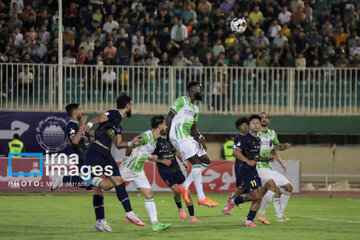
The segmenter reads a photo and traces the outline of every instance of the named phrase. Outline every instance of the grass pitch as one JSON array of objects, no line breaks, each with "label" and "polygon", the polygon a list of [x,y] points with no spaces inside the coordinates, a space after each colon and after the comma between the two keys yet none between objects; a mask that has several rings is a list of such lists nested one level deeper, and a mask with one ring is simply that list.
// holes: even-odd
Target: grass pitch
[{"label": "grass pitch", "polygon": [[144,206],[144,198],[135,194],[130,194],[131,202],[134,210],[148,226],[140,227],[124,222],[124,211],[115,194],[110,193],[105,195],[105,216],[114,232],[110,233],[95,232],[93,226],[95,221],[91,193],[77,194],[52,194],[54,195],[26,193],[22,194],[0,194],[1,209],[0,214],[0,239],[62,239],[124,239],[128,240],[133,239],[197,239],[292,239],[360,239],[360,198],[347,198],[307,197],[295,196],[291,198],[285,213],[292,220],[287,223],[277,223],[272,203],[267,211],[267,219],[272,223],[268,227],[257,222],[258,228],[243,228],[243,221],[247,214],[250,204],[244,204],[242,209],[236,208],[232,209],[233,216],[222,216],[221,210],[229,195],[207,194],[212,199],[219,202],[219,207],[212,209],[195,205],[195,214],[202,222],[194,223],[180,219],[171,194],[156,194],[155,198],[160,222],[173,224],[172,228],[162,232],[152,233],[148,215]]}]

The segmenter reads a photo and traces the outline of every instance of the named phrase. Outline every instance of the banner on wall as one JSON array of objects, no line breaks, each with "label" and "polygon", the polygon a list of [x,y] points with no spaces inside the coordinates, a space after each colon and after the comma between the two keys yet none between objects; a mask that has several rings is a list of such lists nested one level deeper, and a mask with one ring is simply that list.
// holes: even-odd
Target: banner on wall
[{"label": "banner on wall", "polygon": [[20,136],[19,140],[23,142],[26,152],[32,152],[43,153],[47,150],[51,153],[57,153],[59,152],[70,153],[70,149],[68,146],[66,139],[65,129],[68,118],[65,113],[55,112],[23,112],[1,111],[0,126],[0,155],[4,155],[9,141],[13,140],[13,136],[16,132]]},{"label": "banner on wall", "polygon": [[[50,191],[50,184],[54,177],[47,176],[46,172],[51,170],[48,165],[45,164],[45,160],[41,162],[38,157],[30,157],[26,158],[18,158],[12,159],[11,166],[12,167],[11,171],[19,174],[16,176],[10,176],[9,171],[9,158],[0,158],[0,191],[33,192],[43,192]],[[235,175],[233,166],[234,162],[230,161],[216,160],[211,162],[210,166],[203,172],[203,186],[205,192],[231,192],[235,190]],[[159,175],[156,164],[147,161],[144,166],[144,170],[152,188],[156,192],[164,192],[171,191]],[[58,191],[84,191],[84,189],[73,187],[61,187]],[[136,191],[134,184],[127,183],[127,191]],[[43,163],[43,172],[40,176],[40,164]],[[191,191],[195,191],[194,185],[189,186]],[[24,173],[37,173],[29,176],[24,175]],[[190,171],[190,166],[187,170]]]}]

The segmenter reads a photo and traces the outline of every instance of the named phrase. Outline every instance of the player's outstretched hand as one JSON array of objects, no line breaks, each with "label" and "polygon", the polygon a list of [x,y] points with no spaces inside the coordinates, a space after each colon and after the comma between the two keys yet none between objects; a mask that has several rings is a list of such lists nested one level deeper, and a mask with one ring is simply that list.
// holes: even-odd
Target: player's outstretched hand
[{"label": "player's outstretched hand", "polygon": [[256,165],[256,161],[252,160],[250,160],[246,163],[250,166],[255,166]]},{"label": "player's outstretched hand", "polygon": [[142,139],[142,136],[140,135],[136,136],[132,141],[132,142],[134,146],[138,146],[140,143]]},{"label": "player's outstretched hand", "polygon": [[87,132],[89,132],[91,128],[90,127],[90,126],[86,124],[87,125],[82,126],[84,127],[84,131]]},{"label": "player's outstretched hand", "polygon": [[284,172],[285,174],[287,170],[287,168],[285,166],[285,165],[282,164],[281,167],[283,168]]}]

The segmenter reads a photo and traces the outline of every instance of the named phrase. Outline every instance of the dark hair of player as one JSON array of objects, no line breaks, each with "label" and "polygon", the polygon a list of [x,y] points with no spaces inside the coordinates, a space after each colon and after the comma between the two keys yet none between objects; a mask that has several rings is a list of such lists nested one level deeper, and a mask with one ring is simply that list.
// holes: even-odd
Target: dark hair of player
[{"label": "dark hair of player", "polygon": [[80,105],[76,103],[72,103],[70,104],[69,104],[65,107],[67,115],[69,116],[67,117],[71,117],[73,113],[73,111],[77,109],[79,106]]},{"label": "dark hair of player", "polygon": [[254,114],[250,116],[249,119],[249,123],[254,119],[259,119],[257,120],[261,121],[261,117],[259,115],[255,114]]},{"label": "dark hair of player", "polygon": [[152,129],[155,129],[156,128],[165,121],[165,118],[161,115],[156,115],[152,117],[151,121],[151,125]]},{"label": "dark hair of player", "polygon": [[19,134],[15,133],[13,136],[14,139],[19,139]]},{"label": "dark hair of player", "polygon": [[268,119],[270,119],[270,115],[266,112],[262,112],[258,115],[261,116],[263,114],[264,114],[268,115]]},{"label": "dark hair of player", "polygon": [[191,81],[193,82],[189,82],[186,87],[188,93],[190,91],[193,86],[201,85],[200,84],[200,83],[196,81]]},{"label": "dark hair of player", "polygon": [[126,105],[132,101],[132,99],[130,95],[124,92],[125,93],[121,93],[121,94],[117,99],[117,109],[122,109],[126,107]]},{"label": "dark hair of player", "polygon": [[247,117],[240,117],[242,118],[238,118],[235,123],[236,128],[238,129],[243,123],[247,123],[249,126],[249,121]]}]

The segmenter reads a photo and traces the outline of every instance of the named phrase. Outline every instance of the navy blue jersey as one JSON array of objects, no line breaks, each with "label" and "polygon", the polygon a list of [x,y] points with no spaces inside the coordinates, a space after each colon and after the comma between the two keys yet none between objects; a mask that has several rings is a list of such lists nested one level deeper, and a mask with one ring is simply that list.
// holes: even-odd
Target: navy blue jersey
[{"label": "navy blue jersey", "polygon": [[[239,134],[234,141],[234,149],[236,148],[240,150],[245,157],[250,160],[254,160],[257,161],[260,155],[261,141],[259,137],[252,135],[250,132],[244,135]],[[251,167],[249,165],[243,162],[241,162],[241,166],[245,166]],[[256,164],[255,166],[251,168],[256,168]]]},{"label": "navy blue jersey", "polygon": [[86,150],[89,146],[89,141],[84,132],[78,144],[74,144],[71,139],[78,131],[79,130],[79,126],[78,122],[71,120],[70,119],[66,126],[66,134],[68,141],[75,154],[82,155]]},{"label": "navy blue jersey", "polygon": [[121,134],[122,129],[121,126],[122,117],[119,111],[117,110],[109,110],[103,114],[107,115],[108,121],[99,124],[99,125],[95,131],[95,140],[99,141],[102,144],[110,149],[111,145],[115,138],[117,134]]},{"label": "navy blue jersey", "polygon": [[156,147],[153,153],[153,155],[157,155],[158,157],[158,159],[167,159],[172,161],[171,165],[170,166],[166,166],[166,165],[161,163],[157,163],[157,164],[159,171],[162,170],[171,170],[175,171],[180,170],[180,168],[177,162],[175,152],[176,152],[174,148],[173,149],[169,149],[167,143],[166,138],[160,137],[157,139],[156,146]]}]

